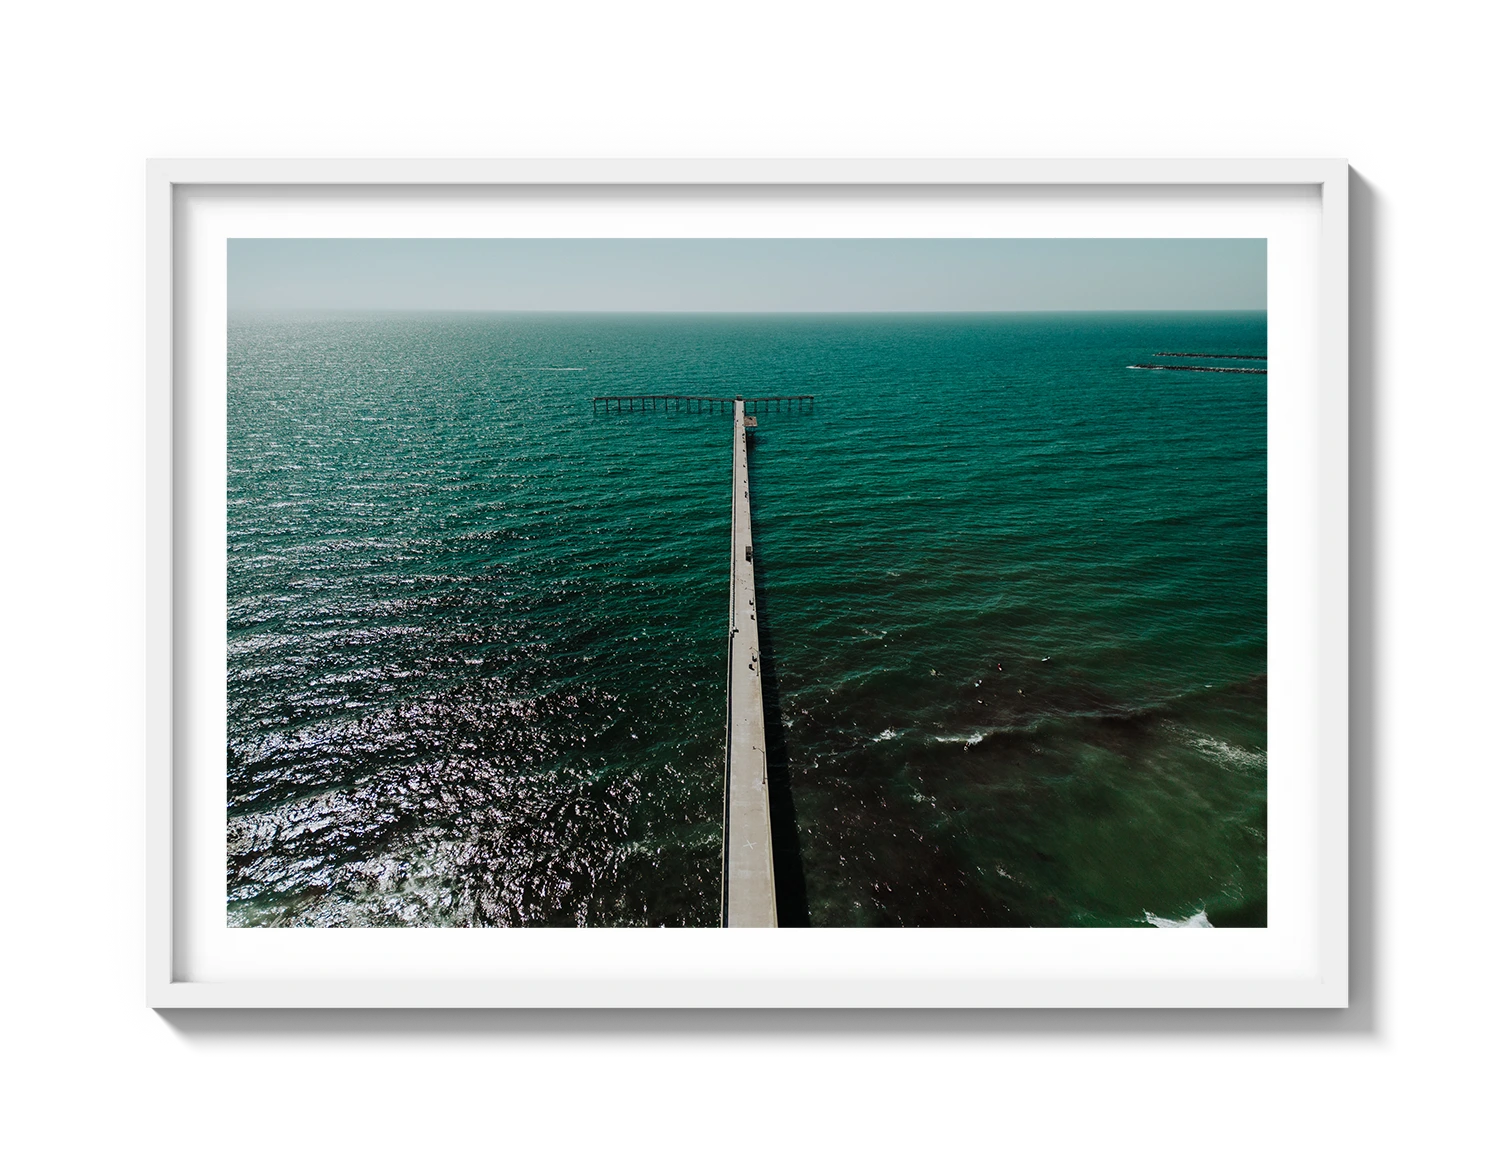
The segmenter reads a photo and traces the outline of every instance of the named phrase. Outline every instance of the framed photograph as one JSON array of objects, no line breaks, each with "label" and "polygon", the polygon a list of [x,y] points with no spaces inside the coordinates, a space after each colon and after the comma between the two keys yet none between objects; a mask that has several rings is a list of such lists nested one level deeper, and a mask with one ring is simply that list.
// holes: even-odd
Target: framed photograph
[{"label": "framed photograph", "polygon": [[156,1007],[1341,1007],[1347,1004],[1347,167],[1343,161],[244,161],[153,162],[148,181],[149,431],[159,519],[147,697],[159,732],[148,800],[148,1001]]}]

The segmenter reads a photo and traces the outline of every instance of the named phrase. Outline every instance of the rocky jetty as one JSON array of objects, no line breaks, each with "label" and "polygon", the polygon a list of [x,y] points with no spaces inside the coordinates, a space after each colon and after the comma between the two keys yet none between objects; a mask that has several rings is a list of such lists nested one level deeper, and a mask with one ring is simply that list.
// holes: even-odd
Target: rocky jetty
[{"label": "rocky jetty", "polygon": [[1242,355],[1203,353],[1173,352],[1160,352],[1152,355],[1156,357],[1171,357],[1228,360],[1265,361],[1269,359],[1264,355]]},{"label": "rocky jetty", "polygon": [[1218,367],[1187,365],[1133,364],[1126,368],[1133,369],[1190,371],[1205,372],[1221,372],[1247,374],[1266,375],[1267,370],[1263,368],[1239,367]]}]

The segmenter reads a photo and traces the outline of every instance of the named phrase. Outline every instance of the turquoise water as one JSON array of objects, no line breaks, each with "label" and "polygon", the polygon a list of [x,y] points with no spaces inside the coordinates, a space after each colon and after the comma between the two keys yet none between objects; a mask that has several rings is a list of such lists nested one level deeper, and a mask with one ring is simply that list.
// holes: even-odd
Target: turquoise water
[{"label": "turquoise water", "polygon": [[1139,925],[1205,914],[1218,927],[1266,921],[1266,378],[1126,368],[1159,352],[1265,354],[1264,313],[903,316],[341,315],[232,318],[229,333],[228,917],[236,925],[715,925],[718,913],[730,459],[729,419],[669,410],[600,413],[589,400],[601,394],[815,394],[811,411],[762,412],[751,472],[783,923],[822,925]]}]

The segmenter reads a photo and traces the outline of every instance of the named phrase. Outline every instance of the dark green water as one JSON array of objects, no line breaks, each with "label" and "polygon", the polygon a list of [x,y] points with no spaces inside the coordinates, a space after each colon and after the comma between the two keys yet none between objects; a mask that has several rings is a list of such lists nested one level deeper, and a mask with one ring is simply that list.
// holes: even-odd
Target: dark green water
[{"label": "dark green water", "polygon": [[1126,368],[1160,351],[1265,354],[1264,313],[782,317],[357,315],[234,318],[229,329],[228,916],[235,925],[715,925],[718,907],[731,450],[728,418],[666,411],[596,414],[589,398],[605,394],[815,394],[811,412],[763,413],[751,466],[763,646],[772,692],[772,756],[782,921],[829,925],[1140,925],[1204,913],[1215,926],[1264,924],[1266,879],[1266,378]]}]

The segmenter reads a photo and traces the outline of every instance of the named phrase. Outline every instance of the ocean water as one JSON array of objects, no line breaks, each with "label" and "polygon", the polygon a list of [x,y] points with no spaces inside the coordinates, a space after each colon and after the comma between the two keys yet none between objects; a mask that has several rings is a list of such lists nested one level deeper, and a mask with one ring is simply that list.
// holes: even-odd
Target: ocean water
[{"label": "ocean water", "polygon": [[781,917],[784,925],[1255,926],[1266,916],[1266,378],[1128,367],[1157,353],[1266,354],[1264,313],[757,316],[348,314],[232,317],[229,328],[227,918],[237,926],[716,925],[719,902],[731,432],[728,416],[672,410],[599,411],[596,394],[815,395],[812,409],[761,411],[751,470]]}]

